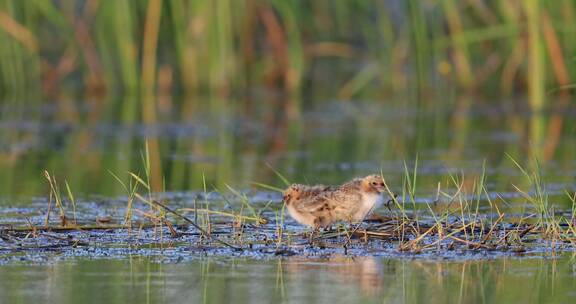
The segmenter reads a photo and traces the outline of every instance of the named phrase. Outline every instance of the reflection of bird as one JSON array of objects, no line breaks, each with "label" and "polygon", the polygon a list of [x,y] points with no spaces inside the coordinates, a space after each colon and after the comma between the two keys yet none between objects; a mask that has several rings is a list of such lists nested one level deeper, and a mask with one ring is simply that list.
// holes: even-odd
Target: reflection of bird
[{"label": "reflection of bird", "polygon": [[350,257],[336,254],[327,259],[311,260],[310,259],[296,256],[288,258],[284,264],[288,272],[293,273],[297,273],[307,276],[319,276],[318,280],[323,277],[336,278],[347,284],[357,284],[365,295],[372,296],[379,294],[384,286],[383,267],[381,260],[373,257],[367,256]]},{"label": "reflection of bird", "polygon": [[383,199],[380,194],[384,189],[384,183],[382,177],[378,175],[370,175],[363,178],[356,178],[335,188],[324,186],[308,186],[296,184],[289,187],[284,193],[284,201],[287,206],[289,214],[299,223],[316,228],[329,226],[335,222],[341,220],[352,222],[357,222],[361,221],[370,213],[383,203]]}]

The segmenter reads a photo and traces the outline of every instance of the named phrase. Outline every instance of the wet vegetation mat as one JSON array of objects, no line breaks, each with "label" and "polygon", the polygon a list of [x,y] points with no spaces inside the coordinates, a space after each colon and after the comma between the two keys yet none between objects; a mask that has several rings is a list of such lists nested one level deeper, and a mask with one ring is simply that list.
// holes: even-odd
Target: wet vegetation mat
[{"label": "wet vegetation mat", "polygon": [[[313,231],[302,228],[282,216],[282,210],[266,210],[253,217],[221,211],[214,213],[186,208],[181,199],[170,204],[155,202],[152,210],[140,202],[133,204],[134,219],[125,223],[126,208],[115,208],[113,203],[90,203],[80,209],[92,209],[75,219],[58,218],[58,212],[51,210],[54,218],[50,219],[37,208],[15,209],[9,210],[12,214],[11,223],[3,223],[0,227],[0,262],[21,261],[44,261],[53,257],[84,257],[93,258],[112,257],[121,258],[131,255],[151,256],[165,262],[176,262],[201,256],[248,256],[258,258],[285,256],[325,257],[335,254],[358,256],[373,255],[377,256],[461,258],[486,258],[504,255],[522,255],[555,251],[574,251],[576,242],[575,223],[570,214],[557,214],[547,221],[539,221],[535,215],[515,216],[478,214],[476,218],[460,217],[447,213],[432,216],[394,210],[387,212],[381,217],[368,220],[360,224],[339,224],[326,231]],[[49,225],[34,225],[33,222],[49,220]],[[270,208],[269,204],[261,205],[261,209]],[[201,195],[187,194],[188,198]],[[259,196],[275,196],[271,193]]]},{"label": "wet vegetation mat", "polygon": [[[134,255],[152,256],[164,261],[179,261],[200,256],[248,256],[258,258],[285,256],[326,257],[334,254],[356,256],[368,255],[410,257],[473,258],[576,250],[576,192],[552,190],[543,181],[536,162],[534,172],[529,172],[513,160],[526,179],[522,188],[513,184],[514,192],[498,193],[487,190],[485,173],[470,181],[462,175],[447,175],[445,184],[439,183],[434,195],[416,198],[417,160],[412,171],[406,167],[400,192],[393,192],[384,180],[388,200],[385,206],[360,223],[339,223],[327,229],[313,230],[299,225],[288,217],[280,193],[282,189],[262,184],[255,185],[267,191],[239,191],[228,186],[226,190],[214,189],[209,192],[205,181],[202,192],[156,192],[150,185],[150,170],[148,165],[143,176],[128,171],[127,180],[111,173],[127,194],[119,199],[93,198],[77,201],[68,183],[64,180],[63,187],[50,172],[44,172],[50,191],[47,198],[39,198],[31,206],[24,208],[5,208],[0,211],[0,263],[15,260],[45,260],[48,256],[119,257]],[[559,210],[553,201],[560,194],[571,203],[571,210]],[[149,163],[148,153],[143,153],[144,165]],[[283,176],[277,173],[286,185],[290,184]]]}]

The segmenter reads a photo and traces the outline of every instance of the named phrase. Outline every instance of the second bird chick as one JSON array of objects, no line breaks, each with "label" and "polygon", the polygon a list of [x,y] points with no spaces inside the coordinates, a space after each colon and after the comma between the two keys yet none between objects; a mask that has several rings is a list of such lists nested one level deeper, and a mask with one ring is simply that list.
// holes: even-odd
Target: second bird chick
[{"label": "second bird chick", "polygon": [[332,223],[331,219],[334,217],[330,214],[330,210],[320,202],[322,193],[333,191],[332,187],[322,185],[310,186],[299,184],[293,184],[283,192],[283,201],[286,205],[288,212],[292,218],[301,224],[316,228],[328,226]]}]

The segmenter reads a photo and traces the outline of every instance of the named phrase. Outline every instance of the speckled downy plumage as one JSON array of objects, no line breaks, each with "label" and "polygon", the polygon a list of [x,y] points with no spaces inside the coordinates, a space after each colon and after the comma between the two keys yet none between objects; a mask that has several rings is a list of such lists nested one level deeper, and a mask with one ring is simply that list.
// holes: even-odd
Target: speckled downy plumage
[{"label": "speckled downy plumage", "polygon": [[370,175],[363,178],[356,178],[337,187],[324,186],[324,185],[309,186],[298,184],[294,184],[284,191],[284,201],[291,217],[301,224],[316,228],[329,226],[338,221],[345,221],[353,223],[361,221],[384,202],[381,193],[384,189],[384,183],[382,177],[378,175]]}]

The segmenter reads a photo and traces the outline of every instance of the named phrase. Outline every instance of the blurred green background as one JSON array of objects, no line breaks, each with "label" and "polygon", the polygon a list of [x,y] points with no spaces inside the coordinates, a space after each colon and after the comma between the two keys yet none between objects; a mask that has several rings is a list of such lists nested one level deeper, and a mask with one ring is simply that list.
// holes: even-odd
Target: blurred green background
[{"label": "blurred green background", "polygon": [[4,197],[40,195],[48,189],[41,172],[46,168],[81,193],[116,194],[121,188],[107,170],[119,173],[139,169],[145,140],[149,142],[155,190],[201,189],[204,174],[212,185],[248,186],[254,181],[279,185],[271,166],[295,181],[337,182],[352,175],[384,169],[392,180],[403,173],[403,161],[421,157],[424,177],[433,189],[446,167],[477,172],[485,159],[491,175],[503,184],[511,175],[506,153],[523,162],[535,157],[541,160],[554,182],[573,182],[575,161],[573,79],[576,75],[576,1],[388,0],[215,0],[155,0],[92,1],[0,0],[0,192]]}]

